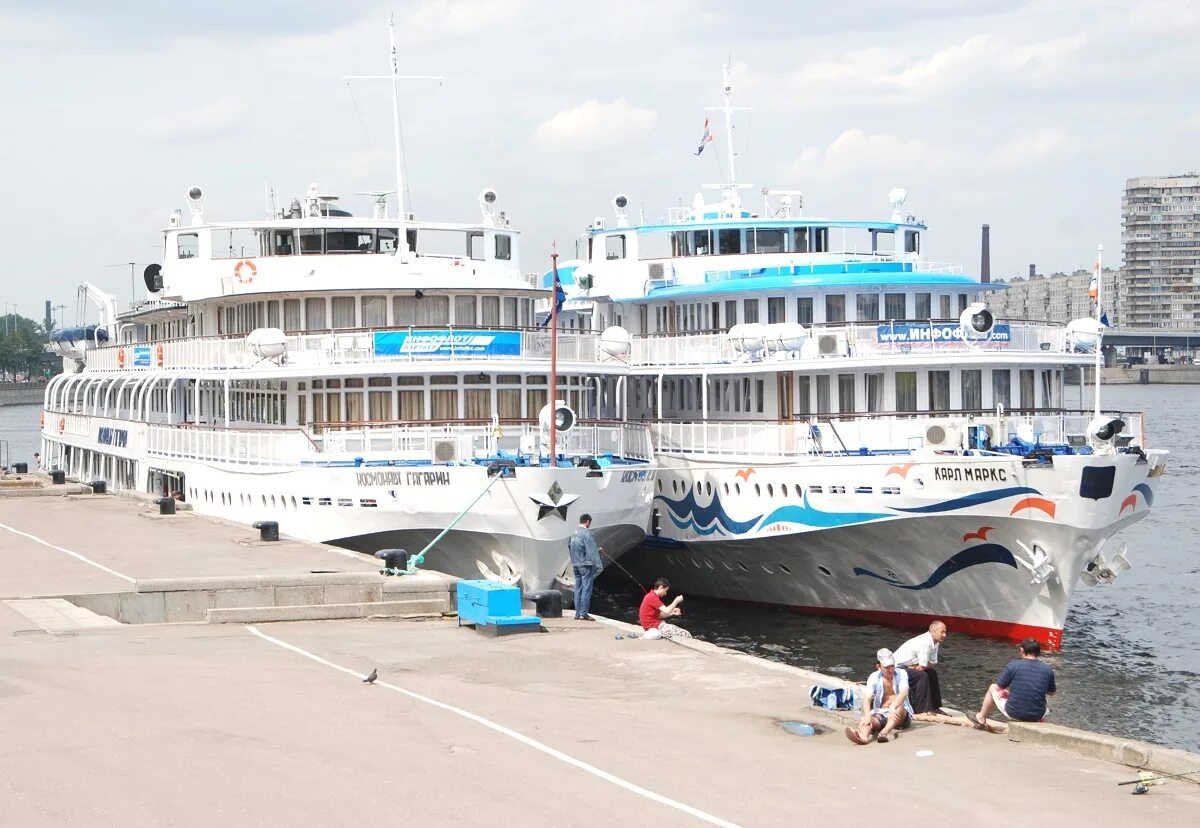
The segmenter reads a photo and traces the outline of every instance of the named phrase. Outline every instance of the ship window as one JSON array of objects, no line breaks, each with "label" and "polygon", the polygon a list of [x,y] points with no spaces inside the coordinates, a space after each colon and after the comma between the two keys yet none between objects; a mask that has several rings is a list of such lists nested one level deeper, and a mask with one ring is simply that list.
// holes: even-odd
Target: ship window
[{"label": "ship window", "polygon": [[960,293],[958,296],[958,314],[961,315],[966,309],[968,305],[968,294]]},{"label": "ship window", "polygon": [[326,253],[371,253],[375,244],[371,230],[357,229],[334,230],[326,230]]},{"label": "ship window", "polygon": [[741,229],[723,229],[718,231],[718,251],[719,255],[735,255],[742,253],[741,238]]},{"label": "ship window", "polygon": [[785,322],[786,309],[786,301],[784,297],[768,297],[767,302],[767,307],[768,323],[772,324]]},{"label": "ship window", "polygon": [[672,256],[677,257],[684,257],[693,255],[692,243],[692,234],[686,231],[678,231],[671,234],[671,248]]},{"label": "ship window", "polygon": [[500,305],[498,296],[483,296],[481,299],[481,324],[485,326],[495,326],[499,325],[499,309]]},{"label": "ship window", "polygon": [[502,302],[502,306],[501,325],[505,327],[515,327],[517,324],[517,314],[518,300],[514,297],[503,297]]},{"label": "ship window", "polygon": [[866,409],[868,413],[876,413],[884,411],[884,373],[869,373],[865,375],[866,391]]},{"label": "ship window", "polygon": [[804,253],[808,252],[808,227],[798,227],[793,229],[793,237],[792,252]]},{"label": "ship window", "polygon": [[355,328],[355,319],[356,303],[354,297],[332,297],[332,328]]},{"label": "ship window", "polygon": [[993,369],[992,373],[993,387],[993,391],[992,408],[1001,405],[1007,410],[1011,407],[1011,371],[1008,369]]},{"label": "ship window", "polygon": [[706,230],[694,231],[693,236],[693,241],[694,255],[710,255],[712,252],[712,243],[710,231]]},{"label": "ship window", "polygon": [[197,233],[184,233],[177,236],[177,250],[179,259],[186,259],[199,257],[199,242]]},{"label": "ship window", "polygon": [[797,322],[804,325],[811,325],[813,322],[813,297],[799,297],[797,300]]},{"label": "ship window", "polygon": [[850,414],[855,413],[855,374],[838,374],[839,413],[846,414]]},{"label": "ship window", "polygon": [[915,293],[915,310],[914,319],[932,319],[932,295],[927,292]]},{"label": "ship window", "polygon": [[886,293],[884,296],[884,318],[888,320],[901,320],[906,318],[906,295],[902,293]]},{"label": "ship window", "polygon": [[497,234],[495,237],[495,259],[500,260],[511,260],[512,256],[512,241],[511,236],[504,234]]},{"label": "ship window", "polygon": [[736,300],[727,300],[725,303],[725,330],[728,331],[733,325],[737,324],[737,304]]},{"label": "ship window", "polygon": [[460,295],[455,297],[454,306],[454,324],[458,326],[473,326],[477,324],[476,313],[476,298],[472,295]]},{"label": "ship window", "polygon": [[829,248],[828,243],[829,227],[817,227],[811,229],[812,243],[811,248],[812,252],[827,252]]},{"label": "ship window", "polygon": [[363,296],[361,300],[362,327],[382,327],[387,325],[387,305],[386,296]]},{"label": "ship window", "polygon": [[920,253],[919,232],[911,230],[906,230],[904,235],[905,239],[905,247],[904,249],[906,253]]},{"label": "ship window", "polygon": [[947,294],[939,295],[939,319],[951,319],[951,297]]},{"label": "ship window", "polygon": [[750,299],[745,299],[743,303],[743,322],[748,323],[757,323],[759,319],[759,302],[758,298],[752,298]]},{"label": "ship window", "polygon": [[290,230],[276,230],[272,232],[273,245],[272,245],[273,255],[280,256],[292,255],[295,250],[294,233]]},{"label": "ship window", "polygon": [[299,229],[300,250],[302,254],[320,254],[324,252],[324,231],[319,229]]},{"label": "ship window", "polygon": [[748,252],[756,253],[782,253],[785,249],[786,230],[782,228],[766,228],[764,229],[751,229],[746,231]]},{"label": "ship window", "polygon": [[[382,253],[392,253],[396,251],[397,243],[397,231],[390,229],[379,229],[377,232],[377,252]],[[411,248],[415,249],[415,231],[410,231],[410,241],[413,243]]]},{"label": "ship window", "polygon": [[829,295],[825,297],[825,323],[838,323],[846,321],[845,299],[845,295]]},{"label": "ship window", "polygon": [[467,241],[467,251],[470,259],[478,261],[482,261],[485,257],[484,236],[482,232],[475,231],[466,233]]},{"label": "ship window", "polygon": [[325,318],[326,302],[324,297],[310,297],[305,300],[305,330],[324,330],[326,326]]},{"label": "ship window", "polygon": [[879,321],[879,295],[873,293],[867,294],[863,293],[856,296],[857,321]]},{"label": "ship window", "polygon": [[894,253],[895,247],[895,236],[894,231],[886,230],[871,230],[872,248],[872,252],[878,254],[890,254]]},{"label": "ship window", "polygon": [[934,411],[950,411],[950,372],[946,370],[931,370],[928,374],[929,410]]},{"label": "ship window", "polygon": [[961,371],[961,410],[974,411],[982,409],[982,369],[966,369]]},{"label": "ship window", "polygon": [[614,234],[606,236],[605,247],[606,260],[617,260],[626,258],[626,238],[624,234]]},{"label": "ship window", "polygon": [[917,412],[916,372],[897,372],[895,376],[896,401],[895,410],[903,412]]}]

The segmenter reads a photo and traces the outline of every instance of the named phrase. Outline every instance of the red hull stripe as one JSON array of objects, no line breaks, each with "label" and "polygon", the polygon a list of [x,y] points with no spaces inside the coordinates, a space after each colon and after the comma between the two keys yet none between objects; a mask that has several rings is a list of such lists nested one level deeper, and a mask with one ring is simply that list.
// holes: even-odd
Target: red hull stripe
[{"label": "red hull stripe", "polygon": [[993,620],[963,618],[945,615],[928,615],[913,613],[871,610],[839,609],[816,607],[790,606],[791,610],[800,614],[844,618],[867,621],[872,623],[900,627],[923,628],[935,619],[944,621],[951,632],[1002,639],[1018,643],[1026,638],[1035,638],[1044,648],[1055,650],[1061,648],[1062,630],[1058,629]]}]

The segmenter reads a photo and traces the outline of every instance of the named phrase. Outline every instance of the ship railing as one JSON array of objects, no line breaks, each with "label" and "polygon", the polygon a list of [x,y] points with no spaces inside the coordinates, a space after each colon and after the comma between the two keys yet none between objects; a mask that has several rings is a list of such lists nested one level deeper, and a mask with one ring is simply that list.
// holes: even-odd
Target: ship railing
[{"label": "ship railing", "polygon": [[[756,459],[764,464],[774,458],[837,454],[906,453],[923,448],[952,452],[960,450],[1015,445],[1032,449],[1042,446],[1071,446],[1078,449],[1088,445],[1087,427],[1094,415],[1090,411],[1045,410],[1037,411],[952,411],[932,413],[897,412],[864,414],[810,415],[782,421],[649,421],[655,446],[660,455],[707,455]],[[1117,446],[1130,445],[1145,447],[1144,416],[1139,412],[1105,412],[1106,417],[1122,419],[1124,427],[1117,439]]]},{"label": "ship railing", "polygon": [[[286,337],[286,356],[270,359],[254,354],[243,336],[204,337],[131,344],[109,345],[87,351],[87,368],[91,371],[148,371],[170,369],[249,368],[285,362],[291,367],[311,367],[346,364],[478,360],[549,360],[550,331],[541,329],[461,327],[447,326],[364,329],[293,334]],[[558,358],[567,361],[595,361],[600,334],[559,330],[558,335]],[[376,334],[398,334],[411,346],[405,347],[396,336],[385,344]],[[431,339],[441,335],[440,345]]]},{"label": "ship railing", "polygon": [[[398,460],[444,463],[452,463],[499,457],[540,456],[549,450],[547,439],[537,422],[526,420],[481,420],[454,423],[370,422],[315,423],[312,440],[324,454],[379,453]],[[587,421],[579,423],[565,435],[556,438],[556,453],[570,457],[599,457],[607,454],[628,460],[651,461],[654,451],[650,428],[644,423]]]},{"label": "ship railing", "polygon": [[1018,322],[1000,322],[987,338],[968,340],[962,338],[958,320],[914,320],[805,326],[805,337],[796,340],[793,326],[763,325],[761,340],[748,349],[744,336],[731,337],[729,332],[705,332],[640,336],[633,338],[629,363],[636,366],[722,364],[738,362],[785,362],[801,360],[819,363],[840,358],[924,354],[993,352],[1018,353],[1062,352],[1064,325]]},{"label": "ship railing", "polygon": [[149,425],[146,434],[148,456],[170,459],[190,460],[219,464],[266,466],[296,466],[319,451],[318,447],[303,429],[221,428],[175,425]]}]

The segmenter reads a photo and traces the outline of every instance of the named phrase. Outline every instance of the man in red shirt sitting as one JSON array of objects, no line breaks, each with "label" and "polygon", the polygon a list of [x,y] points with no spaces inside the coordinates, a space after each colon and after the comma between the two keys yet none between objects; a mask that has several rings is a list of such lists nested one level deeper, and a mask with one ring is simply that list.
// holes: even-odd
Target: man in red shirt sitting
[{"label": "man in red shirt sitting", "polygon": [[639,608],[639,620],[644,630],[643,639],[654,639],[668,637],[679,637],[690,638],[691,634],[686,630],[666,622],[666,618],[682,615],[679,605],[683,599],[682,595],[676,596],[670,604],[665,604],[662,600],[671,587],[667,579],[659,578],[654,583],[652,590],[646,594]]}]

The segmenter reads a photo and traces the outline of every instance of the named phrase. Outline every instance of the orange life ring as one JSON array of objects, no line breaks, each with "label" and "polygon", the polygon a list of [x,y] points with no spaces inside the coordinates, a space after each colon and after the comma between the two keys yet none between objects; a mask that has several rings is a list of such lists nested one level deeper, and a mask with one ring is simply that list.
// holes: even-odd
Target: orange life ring
[{"label": "orange life ring", "polygon": [[44,410],[40,412],[39,423],[40,428],[44,429],[45,423],[45,412]]},{"label": "orange life ring", "polygon": [[60,417],[58,425],[59,431],[62,435],[65,431],[66,422],[65,421],[65,417]]},{"label": "orange life ring", "polygon": [[155,358],[157,367],[163,367],[164,363],[164,351],[162,343],[158,343],[155,348]]},{"label": "orange life ring", "polygon": [[248,284],[253,282],[257,272],[256,265],[250,260],[239,260],[234,268],[234,276],[237,281],[242,284]]},{"label": "orange life ring", "polygon": [[123,369],[125,366],[126,357],[124,348],[119,348],[117,358],[118,367]]}]

